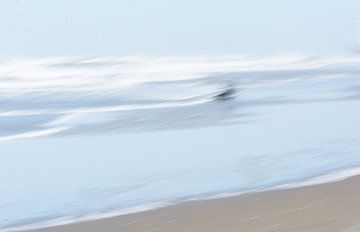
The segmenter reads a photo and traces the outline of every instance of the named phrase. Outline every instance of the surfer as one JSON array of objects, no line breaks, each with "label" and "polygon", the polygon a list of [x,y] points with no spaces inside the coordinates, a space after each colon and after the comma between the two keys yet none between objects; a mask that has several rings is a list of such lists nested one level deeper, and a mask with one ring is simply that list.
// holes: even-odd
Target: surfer
[{"label": "surfer", "polygon": [[229,100],[234,98],[236,93],[236,89],[232,86],[234,85],[228,84],[220,93],[214,96],[214,99],[217,100]]}]

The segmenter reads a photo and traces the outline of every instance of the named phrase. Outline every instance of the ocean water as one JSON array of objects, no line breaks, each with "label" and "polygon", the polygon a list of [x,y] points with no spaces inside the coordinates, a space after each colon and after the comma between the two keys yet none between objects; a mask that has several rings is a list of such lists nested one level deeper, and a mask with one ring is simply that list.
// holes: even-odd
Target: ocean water
[{"label": "ocean water", "polygon": [[[204,199],[278,188],[286,188],[339,180],[360,173],[360,54],[342,54],[317,56],[288,54],[274,56],[170,57],[112,57],[91,59],[66,57],[44,58],[0,59],[0,231],[10,231],[61,224],[147,210],[188,200]],[[233,99],[221,100],[214,97],[230,87],[237,91]]]}]

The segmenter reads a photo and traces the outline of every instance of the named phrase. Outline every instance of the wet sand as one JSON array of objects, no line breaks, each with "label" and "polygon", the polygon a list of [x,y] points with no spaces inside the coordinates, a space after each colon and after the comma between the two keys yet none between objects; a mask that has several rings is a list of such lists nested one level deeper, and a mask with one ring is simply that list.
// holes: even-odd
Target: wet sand
[{"label": "wet sand", "polygon": [[156,210],[80,223],[35,230],[37,232],[243,232],[267,232],[271,231],[282,232],[354,232],[360,232],[360,177],[357,176],[344,181],[300,188],[256,193],[220,199],[189,202]]}]

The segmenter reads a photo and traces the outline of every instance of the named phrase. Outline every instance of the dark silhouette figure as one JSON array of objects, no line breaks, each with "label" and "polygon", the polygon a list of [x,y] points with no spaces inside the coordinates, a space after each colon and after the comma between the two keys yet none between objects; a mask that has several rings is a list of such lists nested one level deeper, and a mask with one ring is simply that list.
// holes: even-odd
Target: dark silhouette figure
[{"label": "dark silhouette figure", "polygon": [[226,88],[225,88],[218,94],[214,96],[214,99],[217,100],[229,100],[234,98],[236,93],[236,89],[232,86],[234,85],[228,84]]}]

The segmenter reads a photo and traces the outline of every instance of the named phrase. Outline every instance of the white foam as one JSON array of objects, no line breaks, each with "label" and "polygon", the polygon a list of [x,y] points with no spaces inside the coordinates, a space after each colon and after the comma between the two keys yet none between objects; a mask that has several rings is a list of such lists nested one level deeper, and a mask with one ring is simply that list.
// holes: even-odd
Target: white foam
[{"label": "white foam", "polygon": [[205,78],[212,75],[222,73],[247,72],[269,70],[302,70],[315,69],[331,65],[343,65],[359,63],[359,56],[353,55],[336,55],[319,57],[290,54],[282,54],[275,56],[260,57],[252,56],[224,56],[216,57],[212,56],[204,57],[196,57],[192,56],[186,57],[113,57],[97,59],[60,58],[26,59],[4,59],[0,66],[0,90],[4,93],[16,95],[37,91],[44,91],[56,93],[65,89],[69,92],[82,90],[95,91],[100,90],[100,91],[113,89],[117,90],[131,86],[139,83],[150,82],[167,81],[188,80],[198,78]]},{"label": "white foam", "polygon": [[[0,112],[0,117],[26,117],[46,115],[58,115],[58,119],[36,126],[46,126],[41,136],[52,135],[52,130],[56,131],[59,126],[64,127],[75,126],[86,121],[90,124],[99,123],[88,114],[99,114],[104,122],[107,118],[106,113],[140,110],[145,110],[200,105],[209,101],[226,79],[221,80],[229,74],[240,73],[249,75],[249,78],[240,77],[241,81],[245,80],[244,88],[254,88],[286,85],[293,82],[318,81],[328,78],[339,78],[342,74],[358,70],[360,55],[349,54],[325,56],[317,56],[293,54],[281,54],[267,57],[253,56],[218,56],[158,57],[110,57],[91,59],[64,57],[13,59],[2,59],[0,65],[0,98],[13,100],[1,102],[4,106]],[[36,137],[39,132],[28,131],[22,134],[12,135],[14,131],[4,131],[4,135],[11,135],[0,139],[0,141]],[[260,80],[251,81],[259,73],[268,71],[279,71],[285,77],[281,78],[264,78],[260,74]],[[185,85],[179,84],[175,81],[194,80],[206,80],[208,77],[212,80],[196,83],[190,82]],[[147,85],[160,82],[173,83],[169,86]],[[131,104],[119,103],[119,99],[131,99]],[[300,72],[304,71],[303,75],[294,76],[291,71]],[[220,74],[219,81],[214,81],[212,77]],[[141,104],[149,100],[160,103]],[[317,72],[324,69],[328,71],[323,74]],[[237,79],[236,75],[229,78],[233,80]],[[112,104],[110,99],[115,100]],[[304,99],[303,94],[300,99]]]},{"label": "white foam", "polygon": [[299,182],[295,182],[287,184],[280,185],[273,188],[271,188],[275,190],[278,189],[286,189],[303,187],[321,184],[328,183],[337,182],[342,181],[354,176],[360,175],[360,167],[355,167],[357,168],[353,168],[337,171],[335,171],[329,174],[324,175],[312,178],[311,179]]}]

